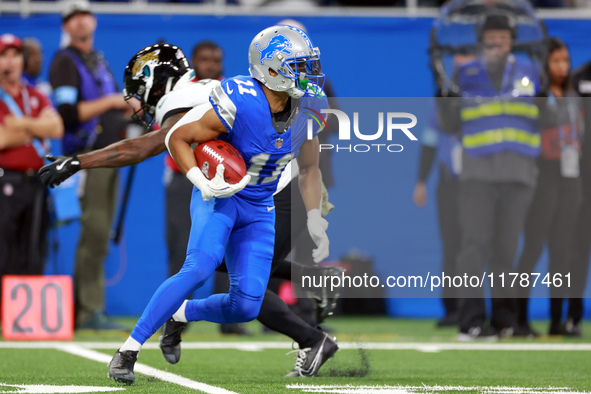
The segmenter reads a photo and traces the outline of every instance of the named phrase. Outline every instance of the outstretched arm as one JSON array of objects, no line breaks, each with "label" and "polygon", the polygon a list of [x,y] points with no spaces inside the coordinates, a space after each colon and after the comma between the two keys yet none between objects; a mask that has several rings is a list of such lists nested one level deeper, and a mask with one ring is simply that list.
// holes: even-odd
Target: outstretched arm
[{"label": "outstretched arm", "polygon": [[41,168],[39,172],[42,182],[46,185],[52,187],[58,185],[81,169],[102,168],[117,168],[137,164],[147,159],[163,152],[166,148],[164,143],[165,137],[168,132],[184,114],[180,113],[171,116],[165,120],[160,130],[154,131],[137,138],[123,140],[108,146],[102,149],[72,157],[61,156],[57,157],[47,156],[53,162]]},{"label": "outstretched arm", "polygon": [[82,169],[99,168],[99,167],[116,168],[137,164],[166,150],[164,142],[166,135],[171,128],[183,117],[184,113],[180,113],[171,116],[165,120],[160,129],[136,138],[123,140],[101,149],[80,155],[78,157]]}]

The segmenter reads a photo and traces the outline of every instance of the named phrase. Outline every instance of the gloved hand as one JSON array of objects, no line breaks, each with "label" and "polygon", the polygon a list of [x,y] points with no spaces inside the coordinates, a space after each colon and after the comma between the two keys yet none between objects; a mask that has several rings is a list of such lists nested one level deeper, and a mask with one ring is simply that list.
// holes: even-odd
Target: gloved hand
[{"label": "gloved hand", "polygon": [[211,181],[206,178],[198,167],[194,167],[187,171],[186,176],[201,192],[204,201],[208,201],[215,197],[216,198],[225,198],[230,197],[240,191],[247,185],[251,178],[248,174],[238,183],[232,185],[225,182],[224,177],[225,168],[223,164],[219,164],[216,169],[216,174]]},{"label": "gloved hand", "polygon": [[76,155],[71,157],[65,156],[59,156],[55,157],[51,155],[46,155],[46,159],[53,162],[42,167],[39,171],[39,175],[40,179],[43,184],[52,188],[60,184],[81,169],[81,164]]},{"label": "gloved hand", "polygon": [[329,240],[326,231],[328,227],[328,222],[322,217],[319,209],[313,209],[307,212],[307,225],[309,233],[317,248],[313,250],[313,259],[316,264],[320,263],[323,260],[329,256]]}]

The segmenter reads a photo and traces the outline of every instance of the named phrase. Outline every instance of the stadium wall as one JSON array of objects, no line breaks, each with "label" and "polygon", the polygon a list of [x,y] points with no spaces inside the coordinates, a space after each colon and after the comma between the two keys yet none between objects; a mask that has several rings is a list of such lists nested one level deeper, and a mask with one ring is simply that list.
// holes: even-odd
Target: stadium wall
[{"label": "stadium wall", "polygon": [[[426,17],[308,17],[297,18],[307,27],[316,44],[321,48],[323,69],[330,78],[338,95],[342,97],[429,97],[433,91],[432,79],[428,65],[428,35],[433,19]],[[156,288],[167,277],[164,217],[163,157],[159,156],[138,165],[126,219],[124,235],[119,245],[113,245],[106,264],[107,290],[107,312],[114,315],[136,315],[140,313]],[[253,35],[264,28],[277,22],[280,17],[264,16],[111,15],[100,14],[95,46],[103,51],[117,77],[121,79],[126,62],[138,49],[161,40],[179,45],[189,55],[193,45],[204,38],[218,41],[225,53],[225,76],[247,73],[247,48]],[[416,176],[419,143],[405,145],[404,155],[391,164],[384,182],[396,182],[395,195],[372,195],[371,205],[397,208],[397,222],[406,224],[398,227],[395,222],[387,229],[389,242],[380,242],[378,237],[360,236],[337,218],[330,221],[331,259],[339,259],[354,246],[374,258],[377,271],[388,271],[387,262],[393,255],[409,264],[423,264],[435,268],[439,265],[441,248],[437,230],[434,189],[437,176],[432,175],[429,182],[430,204],[421,210],[412,205],[411,196]],[[27,17],[0,16],[1,33],[9,32],[22,37],[35,36],[42,42],[45,53],[45,76],[51,59],[59,47],[61,18],[56,14]],[[547,19],[548,34],[560,37],[570,46],[575,67],[591,59],[588,50],[588,38],[591,32],[591,19]],[[61,226],[53,235],[53,246],[47,269],[48,273],[72,273],[78,233],[78,223]],[[443,313],[438,299],[391,299],[388,303],[388,313],[393,316],[416,317],[435,317]],[[331,191],[331,199],[337,208],[351,204],[347,190],[349,180],[366,176],[362,171],[349,165],[346,155],[334,155],[336,185]],[[534,301],[532,310],[533,317],[546,317],[548,308],[547,301],[542,299]],[[363,224],[371,226],[372,217],[368,216]],[[203,295],[210,291],[210,284],[198,294]],[[591,317],[591,305],[587,305],[586,316]],[[128,170],[121,170],[123,181]]]}]

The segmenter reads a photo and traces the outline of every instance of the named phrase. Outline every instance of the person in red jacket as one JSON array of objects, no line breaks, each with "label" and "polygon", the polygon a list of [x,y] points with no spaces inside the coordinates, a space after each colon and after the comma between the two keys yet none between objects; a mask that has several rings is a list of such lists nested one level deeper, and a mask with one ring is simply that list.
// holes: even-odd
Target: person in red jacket
[{"label": "person in red jacket", "polygon": [[43,166],[44,145],[43,138],[61,138],[64,128],[61,119],[47,98],[35,89],[22,83],[22,76],[24,60],[22,43],[19,38],[10,34],[5,34],[0,37],[0,277],[6,274],[42,274],[44,254],[46,247],[46,232],[48,223],[46,201],[46,189],[37,178],[37,171]]}]

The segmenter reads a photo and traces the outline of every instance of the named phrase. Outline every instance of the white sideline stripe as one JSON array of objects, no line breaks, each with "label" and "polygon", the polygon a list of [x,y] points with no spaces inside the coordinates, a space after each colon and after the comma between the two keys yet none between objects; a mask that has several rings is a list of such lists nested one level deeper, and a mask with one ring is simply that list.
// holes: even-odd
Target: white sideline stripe
[{"label": "white sideline stripe", "polygon": [[[210,394],[237,394],[237,393],[221,388],[192,380],[175,374],[157,369],[140,363],[135,363],[134,372],[153,377],[160,380],[197,390]],[[61,344],[55,343],[54,348],[74,355],[107,364],[109,363],[112,357],[107,355],[76,344],[69,343]]]},{"label": "white sideline stripe", "polygon": [[[339,342],[339,348],[344,349],[355,349],[359,348],[381,350],[415,350],[427,352],[435,352],[445,350],[466,350],[471,351],[475,350],[492,351],[591,351],[591,343],[480,343],[476,342],[470,343],[462,343],[410,342],[406,343],[400,342]],[[263,342],[250,341],[246,342],[188,342],[182,341],[182,349],[232,349],[248,351],[258,351],[266,349],[292,349],[292,342],[271,341]],[[29,349],[59,348],[68,345],[89,349],[116,349],[121,346],[121,342],[0,342],[0,348]],[[158,343],[154,342],[144,344],[143,349],[158,349]]]}]

